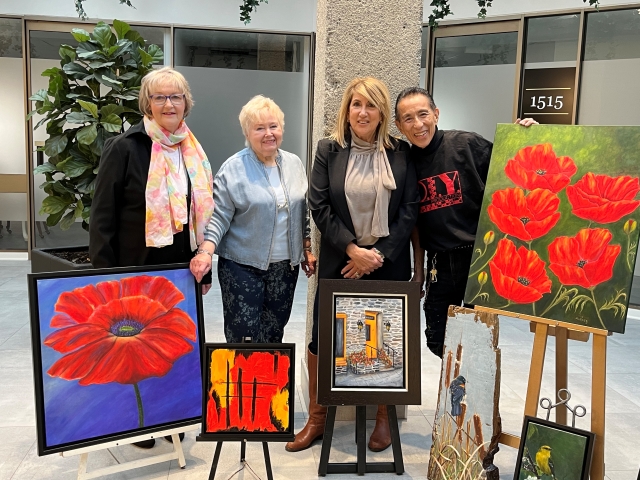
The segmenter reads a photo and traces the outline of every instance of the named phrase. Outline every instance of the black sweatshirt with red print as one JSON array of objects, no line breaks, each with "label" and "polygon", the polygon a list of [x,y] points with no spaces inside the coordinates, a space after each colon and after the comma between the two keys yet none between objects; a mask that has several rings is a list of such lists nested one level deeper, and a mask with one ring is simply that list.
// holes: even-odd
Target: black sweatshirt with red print
[{"label": "black sweatshirt with red print", "polygon": [[421,247],[431,253],[447,251],[474,243],[493,144],[476,133],[453,130],[437,130],[434,136],[427,148],[411,147],[410,153],[416,167],[420,197],[420,205],[417,226],[419,231]]}]

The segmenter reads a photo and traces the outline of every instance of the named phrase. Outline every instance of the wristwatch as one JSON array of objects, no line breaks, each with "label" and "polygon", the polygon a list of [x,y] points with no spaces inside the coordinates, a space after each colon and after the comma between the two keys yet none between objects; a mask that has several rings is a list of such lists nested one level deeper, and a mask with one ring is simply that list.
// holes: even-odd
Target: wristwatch
[{"label": "wristwatch", "polygon": [[198,254],[202,254],[203,253],[209,255],[213,260],[213,255],[215,254],[204,249],[198,249],[196,253]]},{"label": "wristwatch", "polygon": [[372,251],[380,256],[382,260],[383,263],[385,259],[385,255],[376,248],[372,248]]}]

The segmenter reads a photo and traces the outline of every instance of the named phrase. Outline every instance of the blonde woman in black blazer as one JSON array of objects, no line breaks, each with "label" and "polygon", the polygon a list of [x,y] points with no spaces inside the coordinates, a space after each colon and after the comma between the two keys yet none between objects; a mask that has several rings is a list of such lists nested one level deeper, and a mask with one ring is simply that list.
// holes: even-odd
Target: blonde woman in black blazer
[{"label": "blonde woman in black blazer", "polygon": [[[389,91],[381,81],[371,77],[353,79],[344,92],[334,131],[330,138],[319,141],[310,180],[309,203],[311,214],[322,235],[318,276],[325,279],[384,280],[408,281],[411,277],[410,236],[418,215],[418,194],[415,168],[408,160],[409,144],[390,136],[391,106]],[[287,451],[299,451],[307,448],[323,435],[327,409],[316,403],[317,393],[318,297],[316,292],[313,320],[312,338],[308,353],[309,385],[309,416],[306,425],[286,447]],[[386,407],[379,405],[375,428],[368,445],[372,451],[383,451],[391,443]]]}]

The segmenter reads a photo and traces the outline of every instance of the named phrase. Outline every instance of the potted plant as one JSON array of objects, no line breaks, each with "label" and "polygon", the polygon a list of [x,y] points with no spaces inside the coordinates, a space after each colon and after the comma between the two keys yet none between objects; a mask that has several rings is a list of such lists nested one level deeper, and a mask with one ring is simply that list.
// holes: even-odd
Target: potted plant
[{"label": "potted plant", "polygon": [[[104,22],[97,23],[92,33],[77,28],[71,29],[71,34],[79,44],[76,48],[65,44],[60,47],[60,67],[46,69],[41,75],[49,77],[49,87],[38,91],[29,99],[35,101],[36,109],[28,114],[27,121],[36,113],[45,116],[36,124],[34,130],[45,124],[48,136],[44,146],[44,153],[49,157],[47,162],[34,169],[34,174],[44,174],[46,179],[40,187],[49,195],[42,203],[40,214],[47,215],[47,226],[59,225],[62,230],[70,228],[78,219],[82,219],[82,227],[88,231],[93,193],[103,147],[106,140],[123,132],[130,126],[141,121],[142,115],[138,108],[138,96],[143,76],[165,57],[158,45],[147,45],[143,37],[124,22],[114,19],[112,28]],[[32,254],[32,272],[89,268],[88,255],[84,255],[84,265],[63,259],[89,250],[87,246],[62,249],[33,249]]]}]

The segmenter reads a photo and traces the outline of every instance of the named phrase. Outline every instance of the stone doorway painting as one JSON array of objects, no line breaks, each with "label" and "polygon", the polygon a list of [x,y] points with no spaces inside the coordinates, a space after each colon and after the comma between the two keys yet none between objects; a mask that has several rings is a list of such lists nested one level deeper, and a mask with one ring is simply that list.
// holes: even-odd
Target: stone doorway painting
[{"label": "stone doorway painting", "polygon": [[348,295],[335,296],[334,361],[334,387],[343,388],[406,388],[404,361],[405,353],[405,298],[400,296]]}]

